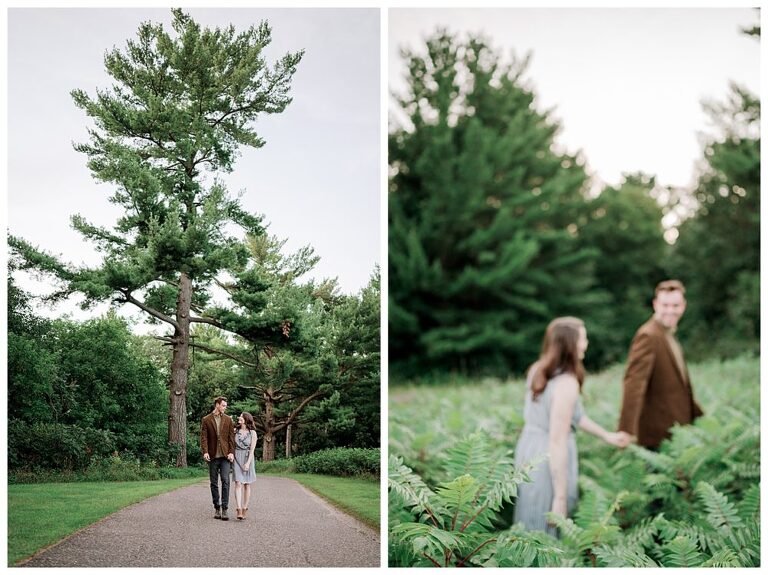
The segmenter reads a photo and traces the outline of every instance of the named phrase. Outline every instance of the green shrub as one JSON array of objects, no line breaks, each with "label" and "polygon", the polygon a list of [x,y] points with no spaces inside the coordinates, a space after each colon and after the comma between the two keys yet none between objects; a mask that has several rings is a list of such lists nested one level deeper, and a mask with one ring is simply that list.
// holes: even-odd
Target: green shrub
[{"label": "green shrub", "polygon": [[10,420],[8,424],[9,458],[9,466],[11,470],[40,468],[62,470],[81,470],[88,466],[93,457],[106,457],[116,449],[116,436],[111,432],[58,423],[46,422],[29,423],[21,420]]},{"label": "green shrub", "polygon": [[270,473],[274,473],[278,474],[283,473],[291,473],[295,472],[295,464],[296,458],[292,459],[279,459],[268,462],[257,462],[257,472]]},{"label": "green shrub", "polygon": [[22,469],[9,473],[8,480],[9,484],[84,482],[135,481],[140,481],[166,479],[175,479],[199,476],[201,479],[207,476],[207,469],[200,466],[192,466],[185,468],[159,466],[153,462],[144,463],[130,454],[121,454],[114,453],[106,457],[95,457],[92,461],[90,466],[84,470],[74,471],[70,470],[60,471],[39,469],[35,470]]},{"label": "green shrub", "polygon": [[339,476],[369,475],[378,477],[380,473],[380,449],[350,448],[332,448],[293,458],[294,468],[297,473],[310,473]]}]

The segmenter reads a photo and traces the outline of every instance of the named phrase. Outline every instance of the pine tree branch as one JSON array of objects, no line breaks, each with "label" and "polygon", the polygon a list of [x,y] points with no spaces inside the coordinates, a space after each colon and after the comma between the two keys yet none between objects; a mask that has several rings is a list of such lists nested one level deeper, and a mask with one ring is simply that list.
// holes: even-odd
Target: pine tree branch
[{"label": "pine tree branch", "polygon": [[150,307],[139,300],[133,297],[129,291],[118,290],[123,296],[125,302],[133,304],[154,317],[162,321],[171,325],[176,329],[180,329],[178,322],[173,318],[155,309]]},{"label": "pine tree branch", "polygon": [[318,390],[303,400],[299,406],[297,406],[285,420],[274,428],[275,431],[278,431],[284,428],[288,425],[292,423],[295,419],[306,406],[308,404],[313,400],[324,393],[320,390]]},{"label": "pine tree branch", "polygon": [[193,317],[191,316],[189,320],[192,323],[202,323],[212,325],[221,329],[223,329],[222,325],[219,321],[212,318],[204,317]]},{"label": "pine tree branch", "polygon": [[[245,366],[254,368],[258,367],[258,364],[245,360],[241,357],[226,351],[210,347],[203,344],[192,342],[190,342],[190,346],[194,348],[231,359]],[[168,341],[168,338],[164,339],[159,337],[155,337],[164,341]]]}]

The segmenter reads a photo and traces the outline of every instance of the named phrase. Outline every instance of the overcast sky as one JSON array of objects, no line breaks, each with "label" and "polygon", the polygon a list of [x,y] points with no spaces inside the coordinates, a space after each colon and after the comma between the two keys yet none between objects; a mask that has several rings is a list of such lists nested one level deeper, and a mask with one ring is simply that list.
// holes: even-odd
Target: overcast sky
[{"label": "overcast sky", "polygon": [[[309,243],[321,258],[314,277],[337,277],[344,293],[355,293],[366,284],[380,256],[380,120],[379,9],[206,9],[188,8],[188,12],[203,26],[226,26],[232,22],[239,31],[266,18],[271,25],[273,41],[265,51],[270,64],[289,51],[306,50],[293,81],[293,101],[281,115],[263,115],[256,123],[257,132],[267,143],[260,149],[244,149],[231,174],[224,177],[231,193],[244,189],[243,206],[250,211],[263,214],[270,224],[269,233],[289,240],[286,249],[291,252]],[[10,9],[8,17],[8,160],[9,164],[8,225],[10,232],[75,263],[97,264],[99,257],[70,226],[69,216],[78,212],[94,223],[111,227],[120,213],[107,199],[113,188],[93,181],[84,155],[73,150],[72,143],[86,141],[87,116],[71,102],[70,91],[78,87],[93,95],[95,89],[113,85],[102,64],[105,50],[124,46],[145,20],[163,23],[170,29],[170,11],[162,9],[69,9]]]},{"label": "overcast sky", "polygon": [[758,12],[750,8],[540,8],[511,8],[507,9],[392,9],[389,13],[388,75],[391,90],[403,91],[405,69],[398,50],[404,47],[421,50],[425,40],[439,25],[461,35],[482,32],[507,59],[513,51],[521,57],[531,51],[532,59],[526,77],[537,96],[539,109],[555,108],[554,117],[560,120],[562,130],[559,140],[571,153],[581,149],[596,180],[618,185],[622,173],[640,171],[657,175],[659,185],[688,186],[692,181],[695,161],[702,156],[699,134],[711,127],[699,103],[706,98],[724,99],[732,79],[759,93],[759,40],[740,33],[740,28],[758,24]]}]

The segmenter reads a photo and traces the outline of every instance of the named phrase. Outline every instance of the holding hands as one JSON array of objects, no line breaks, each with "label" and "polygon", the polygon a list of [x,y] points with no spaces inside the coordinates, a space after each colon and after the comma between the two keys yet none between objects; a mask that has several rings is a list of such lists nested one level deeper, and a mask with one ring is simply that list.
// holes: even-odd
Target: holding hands
[{"label": "holding hands", "polygon": [[618,448],[623,449],[627,447],[631,443],[636,439],[633,436],[623,431],[617,432],[607,432],[604,438],[606,442]]}]

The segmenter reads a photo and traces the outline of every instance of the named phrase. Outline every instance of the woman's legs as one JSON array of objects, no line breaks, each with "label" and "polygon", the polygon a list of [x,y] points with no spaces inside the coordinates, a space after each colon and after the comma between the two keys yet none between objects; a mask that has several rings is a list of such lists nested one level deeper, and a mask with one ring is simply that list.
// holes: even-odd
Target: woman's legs
[{"label": "woman's legs", "polygon": [[249,502],[251,490],[251,484],[249,483],[244,483],[243,486],[243,508],[247,511]]},{"label": "woman's legs", "polygon": [[239,510],[244,506],[241,504],[242,500],[242,493],[243,485],[240,481],[235,481],[235,492],[236,504],[239,514]]}]

